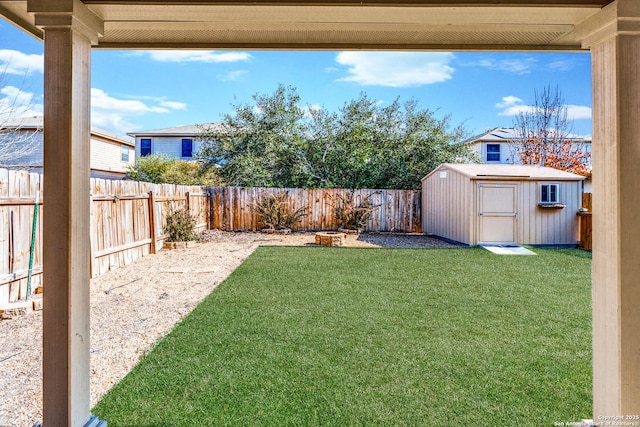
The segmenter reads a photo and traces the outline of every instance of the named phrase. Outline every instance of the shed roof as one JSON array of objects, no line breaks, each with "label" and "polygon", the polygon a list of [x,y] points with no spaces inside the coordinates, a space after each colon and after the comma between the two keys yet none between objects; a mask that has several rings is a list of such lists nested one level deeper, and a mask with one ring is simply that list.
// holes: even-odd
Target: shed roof
[{"label": "shed roof", "polygon": [[432,172],[422,179],[424,180],[435,173],[444,169],[454,170],[468,177],[473,180],[488,179],[515,180],[543,180],[566,181],[575,181],[584,180],[586,177],[552,168],[538,166],[524,165],[492,164],[453,164],[447,163],[439,166]]}]

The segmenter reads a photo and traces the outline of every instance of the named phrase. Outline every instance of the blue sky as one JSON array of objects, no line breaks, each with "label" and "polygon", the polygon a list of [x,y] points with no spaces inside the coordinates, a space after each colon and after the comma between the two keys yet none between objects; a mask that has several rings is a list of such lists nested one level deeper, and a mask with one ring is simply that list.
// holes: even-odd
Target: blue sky
[{"label": "blue sky", "polygon": [[[119,135],[130,132],[217,121],[233,111],[233,104],[251,102],[254,94],[272,94],[280,83],[296,87],[304,103],[335,111],[364,92],[384,106],[398,97],[402,100],[416,99],[422,107],[435,111],[436,116],[450,115],[452,127],[461,123],[473,135],[495,127],[512,125],[514,114],[533,103],[534,91],[550,85],[561,89],[573,120],[575,134],[591,135],[591,92],[590,55],[586,53],[413,52],[319,51],[136,51],[94,50],[92,54],[92,125]],[[42,114],[43,62],[43,44],[0,18],[0,73],[5,76],[0,82],[0,114],[9,101],[29,106],[28,114]]]}]

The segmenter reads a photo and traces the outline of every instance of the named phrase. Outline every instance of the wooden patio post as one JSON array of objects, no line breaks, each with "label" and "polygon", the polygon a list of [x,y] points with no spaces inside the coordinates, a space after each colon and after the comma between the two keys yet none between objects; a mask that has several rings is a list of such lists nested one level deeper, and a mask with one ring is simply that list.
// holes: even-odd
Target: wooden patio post
[{"label": "wooden patio post", "polygon": [[[640,222],[637,217],[640,210],[640,103],[640,4],[637,0],[617,0],[575,28],[576,35],[592,52],[593,94],[593,124],[594,128],[593,149],[593,261],[592,265],[593,295],[593,381],[594,421],[601,424],[605,422],[636,422],[640,420],[628,418],[640,415],[640,249]],[[608,417],[621,416],[621,420]]]},{"label": "wooden patio post", "polygon": [[44,425],[48,427],[83,426],[90,419],[89,368],[90,191],[89,147],[90,135],[90,69],[91,43],[97,43],[98,34],[102,31],[102,22],[96,17],[78,0],[28,0],[28,11],[34,13],[36,25],[44,30],[44,178],[45,186],[44,197],[47,211],[44,217],[43,240],[44,297],[43,312],[43,361]]}]

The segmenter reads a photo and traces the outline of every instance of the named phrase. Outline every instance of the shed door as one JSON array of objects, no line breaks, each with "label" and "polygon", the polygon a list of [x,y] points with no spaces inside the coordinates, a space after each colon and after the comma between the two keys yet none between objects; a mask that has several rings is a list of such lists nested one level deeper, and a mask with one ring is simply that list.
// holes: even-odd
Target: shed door
[{"label": "shed door", "polygon": [[516,207],[516,201],[517,185],[513,184],[478,184],[479,188],[479,199],[478,204],[479,208],[478,217],[478,243],[501,244],[514,244],[516,241],[516,220],[517,216]]}]

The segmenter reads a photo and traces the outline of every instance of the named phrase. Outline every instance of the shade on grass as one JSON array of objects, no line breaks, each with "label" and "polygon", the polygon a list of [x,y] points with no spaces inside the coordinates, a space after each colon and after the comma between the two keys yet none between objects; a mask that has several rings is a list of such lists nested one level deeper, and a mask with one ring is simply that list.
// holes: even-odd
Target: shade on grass
[{"label": "shade on grass", "polygon": [[93,413],[108,421],[109,426],[208,426],[231,425],[299,426],[406,425],[452,426],[541,426],[591,417],[591,351],[590,254],[575,250],[537,250],[539,256],[499,256],[480,249],[380,249],[289,247],[261,247],[169,334],[93,409]]}]

